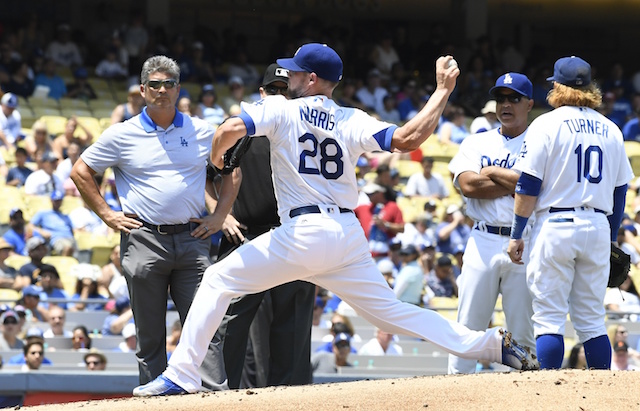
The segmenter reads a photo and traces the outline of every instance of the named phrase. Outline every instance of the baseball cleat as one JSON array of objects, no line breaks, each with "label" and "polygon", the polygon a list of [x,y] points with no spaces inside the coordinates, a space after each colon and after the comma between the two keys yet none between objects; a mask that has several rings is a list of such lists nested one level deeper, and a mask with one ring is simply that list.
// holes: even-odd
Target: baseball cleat
[{"label": "baseball cleat", "polygon": [[512,337],[512,333],[501,329],[502,339],[502,364],[506,365],[519,370],[538,370],[540,366],[538,361],[535,355],[530,353],[530,348],[528,347],[519,345]]},{"label": "baseball cleat", "polygon": [[133,391],[133,396],[138,397],[163,396],[185,394],[188,392],[163,375],[162,374],[155,379],[147,384],[136,387]]}]

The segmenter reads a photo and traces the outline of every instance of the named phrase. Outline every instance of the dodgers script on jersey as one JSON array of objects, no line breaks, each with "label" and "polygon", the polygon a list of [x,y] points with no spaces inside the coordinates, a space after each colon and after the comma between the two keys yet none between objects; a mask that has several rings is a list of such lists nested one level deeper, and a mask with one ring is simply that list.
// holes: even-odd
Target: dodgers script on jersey
[{"label": "dodgers script on jersey", "polygon": [[397,126],[374,119],[359,109],[341,107],[325,96],[312,96],[288,100],[280,95],[271,96],[252,104],[243,103],[240,117],[244,121],[250,136],[267,135],[270,141],[272,174],[279,213],[281,217],[293,208],[316,204],[334,204],[340,207],[352,209],[356,207],[358,195],[355,167],[358,158],[365,152],[390,150],[391,138]]},{"label": "dodgers script on jersey", "polygon": [[[458,176],[466,171],[480,173],[483,167],[496,166],[511,169],[517,160],[526,131],[520,135],[513,138],[504,137],[497,128],[486,132],[471,135],[464,139],[460,146],[459,151],[449,163],[449,169],[454,175],[454,183],[459,189]],[[467,198],[467,215],[477,221],[483,221],[492,225],[505,226],[510,226],[513,216],[514,198],[509,195],[494,199],[487,199]]]},{"label": "dodgers script on jersey", "polygon": [[[563,106],[541,116],[531,123],[514,168],[543,180],[535,211],[541,211],[553,207],[571,207],[588,206],[611,214],[613,209],[613,189],[628,183],[633,177],[633,172],[622,143],[623,137],[621,132],[615,124],[594,110],[586,107]],[[566,143],[565,139],[571,139],[571,144]]]}]

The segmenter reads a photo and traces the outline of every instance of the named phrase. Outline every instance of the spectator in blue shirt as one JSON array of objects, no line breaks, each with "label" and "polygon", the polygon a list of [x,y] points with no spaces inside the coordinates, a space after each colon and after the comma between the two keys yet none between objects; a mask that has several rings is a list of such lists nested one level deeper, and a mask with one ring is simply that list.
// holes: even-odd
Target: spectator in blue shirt
[{"label": "spectator in blue shirt", "polygon": [[427,285],[433,292],[436,297],[458,297],[458,290],[453,269],[452,259],[446,255],[441,255],[438,259],[433,270],[429,274],[427,281]]},{"label": "spectator in blue shirt", "polygon": [[[64,299],[68,299],[68,295],[64,290],[60,280],[60,276],[57,270],[54,266],[47,264],[43,264],[39,273],[40,284],[42,288],[42,292],[40,294],[40,305],[47,309],[49,308],[49,304],[46,300],[53,298]],[[59,302],[54,304],[66,310],[67,306],[67,302]]]},{"label": "spectator in blue shirt", "polygon": [[623,135],[625,141],[636,141],[640,142],[640,107],[636,107],[635,111],[636,117],[632,119],[625,123],[622,129]]},{"label": "spectator in blue shirt", "polygon": [[43,72],[39,74],[35,77],[35,82],[36,90],[38,86],[43,86],[49,88],[48,97],[57,100],[66,95],[67,91],[66,85],[64,81],[56,72],[57,65],[55,61],[49,58],[45,62],[43,68]]},{"label": "spectator in blue shirt", "polygon": [[15,253],[22,255],[28,255],[25,245],[26,245],[26,240],[25,223],[22,210],[18,208],[12,208],[9,213],[9,228],[3,236],[4,240],[8,242],[12,246]]},{"label": "spectator in blue shirt", "polygon": [[28,176],[34,171],[25,165],[28,157],[27,151],[22,147],[17,147],[15,151],[15,157],[16,165],[8,170],[8,173],[6,179],[6,185],[18,187],[18,188],[23,186]]},{"label": "spectator in blue shirt", "polygon": [[72,256],[76,248],[73,230],[73,226],[69,216],[61,212],[60,209],[64,197],[64,193],[56,190],[51,195],[52,209],[39,211],[32,219],[29,225],[31,231],[36,232],[46,239],[47,239],[53,255]]}]

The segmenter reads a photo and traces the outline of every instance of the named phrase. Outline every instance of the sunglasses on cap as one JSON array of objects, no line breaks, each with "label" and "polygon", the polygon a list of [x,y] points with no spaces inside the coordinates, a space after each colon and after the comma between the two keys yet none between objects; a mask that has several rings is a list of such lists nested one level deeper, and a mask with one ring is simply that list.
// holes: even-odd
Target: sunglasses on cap
[{"label": "sunglasses on cap", "polygon": [[174,79],[166,79],[164,80],[149,80],[147,81],[147,85],[152,89],[156,90],[160,90],[163,85],[168,91],[168,89],[172,89],[179,83]]},{"label": "sunglasses on cap", "polygon": [[283,95],[287,93],[288,87],[279,87],[271,85],[263,86],[266,93],[270,95],[281,94]]},{"label": "sunglasses on cap", "polygon": [[498,94],[494,96],[497,103],[503,103],[507,100],[511,103],[516,104],[520,102],[520,101],[525,97],[519,94],[510,94],[506,95],[500,94]]}]

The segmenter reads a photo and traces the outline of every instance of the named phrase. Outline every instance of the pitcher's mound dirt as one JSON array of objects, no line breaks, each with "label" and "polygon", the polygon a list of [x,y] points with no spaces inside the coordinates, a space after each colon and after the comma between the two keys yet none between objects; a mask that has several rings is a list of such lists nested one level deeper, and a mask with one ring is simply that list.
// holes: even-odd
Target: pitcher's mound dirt
[{"label": "pitcher's mound dirt", "polygon": [[181,411],[230,410],[234,411],[321,410],[388,410],[392,411],[413,410],[585,410],[640,410],[640,371],[602,371],[558,370],[552,371],[498,373],[487,373],[472,375],[436,376],[323,384],[295,387],[281,387],[151,398],[130,398],[111,400],[91,401],[22,408],[26,410],[59,411],[137,411],[141,410],[168,411]]}]

